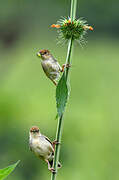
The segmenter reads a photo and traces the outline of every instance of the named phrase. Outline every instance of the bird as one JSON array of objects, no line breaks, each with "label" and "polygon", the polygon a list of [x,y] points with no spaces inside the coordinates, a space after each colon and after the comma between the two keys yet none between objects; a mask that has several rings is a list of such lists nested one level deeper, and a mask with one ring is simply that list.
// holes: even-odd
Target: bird
[{"label": "bird", "polygon": [[63,64],[62,67],[60,66],[58,62],[53,56],[50,52],[50,51],[46,49],[43,49],[41,50],[37,53],[37,56],[41,58],[41,64],[44,71],[47,77],[56,85],[57,85],[57,81],[60,77],[60,72],[64,72],[64,68],[67,67],[67,68],[71,66],[68,64],[67,65]]},{"label": "bird", "polygon": [[[29,147],[32,152],[39,158],[43,160],[48,164],[48,168],[52,173],[56,173],[55,169],[53,167],[54,153],[55,149],[55,145],[60,143],[56,141],[56,140],[52,142],[49,139],[49,138],[41,134],[39,127],[35,126],[34,125],[31,129],[30,127],[29,136]],[[61,166],[62,166],[60,162],[58,162],[58,167],[61,168]]]}]

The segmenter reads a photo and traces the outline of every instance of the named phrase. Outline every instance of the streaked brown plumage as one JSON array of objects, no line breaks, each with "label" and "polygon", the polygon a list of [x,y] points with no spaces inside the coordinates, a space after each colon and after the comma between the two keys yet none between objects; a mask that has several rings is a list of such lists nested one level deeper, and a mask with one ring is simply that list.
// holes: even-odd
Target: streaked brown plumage
[{"label": "streaked brown plumage", "polygon": [[42,59],[41,62],[42,67],[47,77],[56,85],[57,85],[57,82],[55,82],[59,79],[60,75],[60,72],[63,72],[64,70],[65,65],[64,65],[61,67],[57,61],[52,55],[49,51],[50,50],[42,49],[44,50],[40,50],[37,54],[37,56],[38,56]]}]

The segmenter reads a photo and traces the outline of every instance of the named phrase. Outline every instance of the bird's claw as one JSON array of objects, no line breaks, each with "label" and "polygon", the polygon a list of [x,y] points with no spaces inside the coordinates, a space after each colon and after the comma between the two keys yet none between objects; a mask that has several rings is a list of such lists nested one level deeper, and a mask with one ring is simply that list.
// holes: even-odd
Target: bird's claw
[{"label": "bird's claw", "polygon": [[71,66],[71,65],[67,63],[68,64],[63,64],[62,67],[62,71],[60,72],[64,72],[64,68],[70,68]]},{"label": "bird's claw", "polygon": [[56,170],[53,168],[49,168],[49,169],[52,173],[56,174]]},{"label": "bird's claw", "polygon": [[61,143],[56,140],[52,142],[54,150],[55,152],[55,146],[61,144]]},{"label": "bird's claw", "polygon": [[71,66],[71,64],[67,63],[66,66],[66,68],[70,68]]},{"label": "bird's claw", "polygon": [[53,144],[56,145],[61,144],[59,141],[55,140],[54,139]]}]

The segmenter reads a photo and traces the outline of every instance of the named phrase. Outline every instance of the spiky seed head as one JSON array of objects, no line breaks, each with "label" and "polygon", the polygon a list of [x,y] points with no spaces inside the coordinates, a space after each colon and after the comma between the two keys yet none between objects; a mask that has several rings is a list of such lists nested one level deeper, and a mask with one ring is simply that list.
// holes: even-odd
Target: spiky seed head
[{"label": "spiky seed head", "polygon": [[58,40],[60,41],[61,39],[61,42],[66,41],[64,42],[68,42],[68,40],[72,38],[72,40],[77,40],[81,42],[83,39],[84,41],[84,35],[86,34],[87,30],[91,30],[92,31],[93,29],[90,25],[89,27],[85,20],[81,19],[83,18],[76,19],[75,18],[72,22],[70,17],[69,17],[67,18],[63,18],[58,21],[56,25],[54,24],[50,26],[58,29],[59,36]]}]

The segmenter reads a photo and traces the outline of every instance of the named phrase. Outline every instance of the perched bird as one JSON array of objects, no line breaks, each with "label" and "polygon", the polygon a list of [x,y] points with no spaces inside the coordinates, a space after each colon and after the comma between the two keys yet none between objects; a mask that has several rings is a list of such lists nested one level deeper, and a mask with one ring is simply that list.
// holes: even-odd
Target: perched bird
[{"label": "perched bird", "polygon": [[59,79],[60,75],[60,72],[63,72],[65,67],[71,67],[67,64],[68,65],[63,64],[62,67],[61,67],[57,61],[52,55],[49,51],[49,50],[42,49],[44,50],[40,50],[37,54],[37,56],[41,58],[42,59],[41,62],[42,67],[47,77],[56,85],[57,85],[57,82],[55,82]]},{"label": "perched bird", "polygon": [[[29,137],[29,146],[31,151],[38,157],[45,161],[48,165],[48,169],[53,173],[55,173],[55,171],[52,166],[53,164],[54,155],[55,147],[56,144],[60,144],[56,141],[52,142],[45,136],[41,134],[39,128],[37,126],[33,126],[30,130]],[[58,165],[59,169],[61,166],[61,165],[59,162]]]}]

